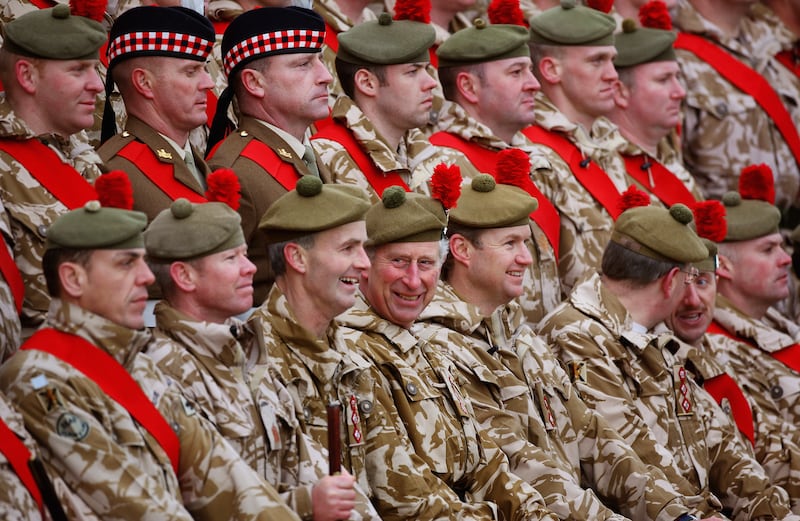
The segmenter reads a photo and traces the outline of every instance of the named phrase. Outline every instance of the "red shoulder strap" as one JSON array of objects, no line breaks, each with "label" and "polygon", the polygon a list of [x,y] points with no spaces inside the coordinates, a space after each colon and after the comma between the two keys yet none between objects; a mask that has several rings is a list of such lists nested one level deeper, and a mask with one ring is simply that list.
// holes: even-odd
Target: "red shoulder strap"
[{"label": "red shoulder strap", "polygon": [[619,200],[621,195],[605,171],[593,161],[588,158],[584,158],[577,146],[564,137],[554,132],[548,131],[537,125],[533,125],[523,129],[522,133],[528,137],[532,142],[542,144],[551,148],[567,163],[575,177],[580,183],[611,216],[615,220],[620,215]]},{"label": "red shoulder strap", "polygon": [[755,445],[754,433],[755,433],[752,411],[748,402],[741,389],[735,381],[726,373],[724,373],[704,381],[703,386],[712,396],[718,404],[722,404],[723,399],[727,399],[730,406],[733,417],[739,431],[750,441],[753,446]]},{"label": "red shoulder strap", "polygon": [[326,21],[325,24],[325,35],[323,43],[333,50],[334,52],[338,52],[338,32],[334,30],[332,26]]},{"label": "red shoulder strap", "polygon": [[50,328],[46,328],[38,331],[21,346],[20,350],[36,350],[46,352],[72,366],[94,382],[111,398],[128,411],[131,416],[149,432],[166,453],[176,474],[178,470],[180,451],[180,440],[168,423],[125,368],[106,352],[80,337]]},{"label": "red shoulder strap", "polygon": [[36,139],[20,140],[0,139],[0,149],[10,155],[27,169],[35,179],[57,199],[71,210],[82,207],[86,202],[97,198],[94,187],[87,181],[71,166],[63,162],[54,151]]},{"label": "red shoulder strap", "polygon": [[205,197],[175,179],[174,174],[174,168],[172,164],[159,161],[150,148],[143,143],[134,140],[129,143],[119,150],[117,154],[135,164],[149,180],[171,199],[175,200],[182,197],[194,203],[208,202]]},{"label": "red shoulder strap", "polygon": [[0,244],[0,271],[9,286],[13,296],[16,308],[18,314],[21,313],[24,298],[25,286],[20,272],[11,253],[5,245]]},{"label": "red shoulder strap", "polygon": [[[489,173],[493,175],[496,173],[496,156],[498,152],[462,138],[454,134],[440,131],[433,134],[429,139],[432,144],[458,150],[463,153],[472,164],[481,172]],[[538,225],[547,238],[554,252],[557,261],[559,256],[560,234],[560,216],[557,210],[535,185],[529,175],[524,189],[539,202],[538,207],[529,217]]]},{"label": "red shoulder strap", "polygon": [[242,149],[241,156],[249,159],[260,165],[270,175],[288,191],[293,190],[300,176],[293,165],[282,160],[274,150],[264,143],[256,139],[251,139],[249,143]]},{"label": "red shoulder strap", "polygon": [[779,95],[763,76],[715,44],[699,36],[685,33],[679,33],[674,44],[675,48],[689,51],[704,61],[713,68],[724,78],[742,91],[754,98],[771,119],[791,150],[796,161],[800,166],[800,137],[791,117]]},{"label": "red shoulder strap", "polygon": [[383,173],[362,148],[348,128],[336,120],[332,121],[310,139],[328,139],[337,142],[346,149],[364,175],[370,185],[380,197],[385,189],[391,186],[402,186],[407,192],[411,191],[398,173]]},{"label": "red shoulder strap", "polygon": [[[661,163],[643,154],[633,155],[623,155],[627,173],[661,201],[668,207],[678,203],[682,203],[689,206],[696,202],[695,198],[682,182],[669,170]],[[652,175],[652,185],[649,179]]]},{"label": "red shoulder strap", "polygon": [[[775,352],[769,353],[769,355],[795,371],[800,373],[800,344],[794,344]],[[738,342],[746,344],[754,348],[757,348],[756,344],[750,340],[729,332],[720,325],[714,320],[709,326],[706,332],[712,334],[721,334]]]},{"label": "red shoulder strap", "polygon": [[32,459],[33,455],[24,444],[0,417],[0,450],[9,462],[12,468],[31,495],[36,502],[44,519],[44,513],[42,495],[28,466],[28,462]]},{"label": "red shoulder strap", "polygon": [[780,63],[788,69],[794,74],[800,78],[800,61],[797,56],[795,49],[790,49],[779,52],[775,57],[779,63]]}]

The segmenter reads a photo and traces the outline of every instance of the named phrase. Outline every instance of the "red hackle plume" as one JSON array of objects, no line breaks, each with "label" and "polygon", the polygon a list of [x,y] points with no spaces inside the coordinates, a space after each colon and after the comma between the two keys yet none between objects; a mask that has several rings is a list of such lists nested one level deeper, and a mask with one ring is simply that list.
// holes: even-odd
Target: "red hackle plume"
[{"label": "red hackle plume", "polygon": [[455,164],[451,165],[440,163],[435,167],[431,180],[431,192],[432,198],[438,200],[443,206],[446,211],[455,207],[461,192],[462,177],[459,166]]},{"label": "red hackle plume", "polygon": [[721,242],[725,239],[727,232],[727,225],[725,207],[720,201],[714,200],[698,201],[692,206],[692,210],[696,227],[697,235],[713,242]]},{"label": "red hackle plume", "polygon": [[399,0],[395,3],[394,10],[394,20],[406,20],[415,21],[427,24],[431,22],[430,14],[431,10],[431,0]]},{"label": "red hackle plume", "polygon": [[489,20],[491,24],[509,24],[523,26],[527,27],[528,25],[520,6],[519,0],[492,0],[488,7],[487,12]]},{"label": "red hackle plume", "polygon": [[649,206],[651,202],[650,196],[645,192],[637,188],[633,185],[630,185],[626,191],[621,194],[618,204],[621,213],[632,208],[644,206]]},{"label": "red hackle plume", "polygon": [[644,27],[667,30],[673,30],[672,21],[666,5],[662,0],[651,0],[640,7],[639,12],[639,22]]},{"label": "red hackle plume", "polygon": [[528,190],[528,185],[532,183],[530,176],[530,158],[527,153],[520,149],[514,148],[501,150],[497,155],[497,160],[495,172],[495,178],[497,183],[515,186],[524,190]]},{"label": "red hackle plume", "polygon": [[238,177],[232,169],[226,168],[220,168],[211,173],[207,179],[208,188],[205,195],[209,202],[222,202],[228,205],[234,210],[238,210],[240,203],[240,183]]},{"label": "red hackle plume", "polygon": [[770,167],[764,164],[746,166],[742,169],[739,180],[739,192],[742,199],[759,200],[765,201],[771,204],[775,203],[775,190],[773,173]]},{"label": "red hackle plume", "polygon": [[613,0],[587,0],[586,5],[589,7],[604,13],[609,13],[613,6]]},{"label": "red hackle plume", "polygon": [[127,210],[133,210],[133,190],[128,176],[124,171],[116,170],[102,175],[96,179],[94,186],[98,196],[98,199],[102,207],[117,208]]},{"label": "red hackle plume", "polygon": [[70,13],[73,15],[85,17],[99,22],[103,21],[107,5],[107,0],[69,0]]}]

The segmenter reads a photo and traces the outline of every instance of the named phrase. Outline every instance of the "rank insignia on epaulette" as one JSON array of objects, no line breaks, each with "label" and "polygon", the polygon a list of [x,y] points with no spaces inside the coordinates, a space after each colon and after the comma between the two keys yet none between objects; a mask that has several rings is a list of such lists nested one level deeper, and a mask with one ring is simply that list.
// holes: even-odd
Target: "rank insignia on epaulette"
[{"label": "rank insignia on epaulette", "polygon": [[583,382],[587,382],[587,376],[586,361],[578,361],[572,360],[567,362],[567,367],[571,380],[573,383],[577,381]]},{"label": "rank insignia on epaulette", "polygon": [[89,423],[71,412],[65,412],[60,415],[56,422],[56,431],[60,436],[71,439],[75,441],[80,441],[88,436],[90,429]]},{"label": "rank insignia on epaulette", "polygon": [[161,148],[156,151],[157,156],[161,159],[167,159],[169,160],[173,159],[171,153],[162,148]]},{"label": "rank insignia on epaulette", "polygon": [[36,392],[37,399],[44,409],[45,413],[49,413],[51,411],[64,405],[60,393],[58,389],[49,386]]},{"label": "rank insignia on epaulette", "polygon": [[274,407],[269,403],[265,401],[260,402],[261,416],[269,442],[270,450],[280,450],[282,447],[282,442],[278,425],[278,419]]},{"label": "rank insignia on epaulette", "polygon": [[677,412],[678,416],[689,416],[693,414],[693,406],[690,385],[688,381],[686,369],[682,366],[676,366],[674,369],[675,394],[677,405]]},{"label": "rank insignia on epaulette", "polygon": [[280,147],[277,151],[279,155],[283,157],[288,159],[292,159],[293,155],[285,149]]},{"label": "rank insignia on epaulette", "polygon": [[361,443],[362,439],[362,434],[360,430],[360,416],[358,412],[358,404],[357,399],[355,395],[351,395],[349,399],[349,406],[351,415],[350,417],[352,428],[352,436],[353,440],[357,443]]},{"label": "rank insignia on epaulette", "polygon": [[535,392],[540,411],[540,412],[545,429],[549,431],[556,428],[556,422],[554,414],[552,410],[549,398],[544,392],[541,382],[535,382]]}]

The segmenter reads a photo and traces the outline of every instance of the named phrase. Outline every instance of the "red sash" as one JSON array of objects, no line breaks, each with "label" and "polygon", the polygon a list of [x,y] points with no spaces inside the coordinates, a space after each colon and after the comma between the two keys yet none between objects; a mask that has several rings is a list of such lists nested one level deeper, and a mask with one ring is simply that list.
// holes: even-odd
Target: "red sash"
[{"label": "red sash", "polygon": [[[767,353],[772,357],[781,362],[796,372],[800,372],[800,344],[794,344],[779,350],[781,351]],[[707,330],[707,333],[716,334],[720,334],[739,342],[743,343],[755,348],[758,348],[756,344],[750,340],[740,337],[735,334],[731,333],[726,330],[715,321],[713,321]]]},{"label": "red sash", "polygon": [[147,178],[172,200],[183,197],[194,203],[202,203],[207,202],[206,198],[175,179],[173,164],[159,161],[148,146],[143,143],[134,140],[129,143],[119,150],[117,154],[135,164]]},{"label": "red sash", "polygon": [[40,511],[44,520],[44,513],[42,495],[28,466],[28,462],[34,457],[24,444],[11,429],[5,423],[0,417],[0,451],[8,460],[12,468],[38,505]]},{"label": "red sash", "polygon": [[336,53],[338,50],[338,32],[334,30],[332,26],[327,22],[325,22],[325,34],[324,38],[323,43]]},{"label": "red sash", "polygon": [[[441,131],[433,134],[429,139],[432,144],[457,150],[463,153],[472,164],[481,172],[495,174],[496,166],[496,156],[498,152],[469,141],[451,133]],[[530,182],[526,183],[525,190],[539,202],[538,209],[531,213],[530,217],[539,227],[543,231],[555,253],[556,260],[558,260],[560,239],[560,215],[554,206],[540,191],[529,177]]]},{"label": "red sash", "polygon": [[794,49],[780,51],[775,57],[780,64],[784,65],[788,69],[794,74],[800,78],[800,60],[797,59],[797,55]]},{"label": "red sash", "polygon": [[279,184],[288,191],[293,190],[300,176],[293,165],[282,160],[274,150],[264,143],[256,139],[253,139],[242,149],[241,156],[250,159],[265,169],[267,173],[273,177]]},{"label": "red sash", "polygon": [[[634,179],[660,200],[668,207],[678,203],[682,203],[689,206],[696,202],[695,198],[682,182],[676,176],[661,163],[648,157],[644,153],[635,156],[623,155],[628,175]],[[648,171],[652,176],[653,186],[650,182]]]},{"label": "red sash", "polygon": [[796,161],[800,166],[800,136],[789,113],[779,95],[772,87],[765,78],[748,66],[713,43],[701,37],[685,33],[679,33],[674,44],[675,48],[689,51],[708,64],[733,85],[753,98],[769,116],[783,137],[791,151]]},{"label": "red sash", "polygon": [[168,456],[177,476],[180,453],[180,440],[168,423],[125,368],[107,353],[79,336],[63,332],[50,328],[46,328],[38,331],[26,342],[21,346],[20,350],[36,350],[45,352],[70,365],[98,385],[103,392],[120,405],[153,436]]},{"label": "red sash", "polygon": [[615,221],[620,213],[619,202],[621,195],[605,171],[588,158],[584,158],[579,148],[566,138],[554,132],[547,131],[541,127],[534,125],[521,130],[523,134],[529,138],[532,142],[542,144],[552,149],[567,163],[575,177],[579,182],[611,216]]},{"label": "red sash", "polygon": [[12,255],[4,245],[0,243],[0,270],[13,295],[15,305],[18,315],[21,311],[24,298],[25,286],[20,272],[16,264]]},{"label": "red sash", "polygon": [[703,386],[718,404],[722,404],[723,399],[727,399],[730,405],[734,420],[739,431],[755,446],[755,432],[752,411],[748,402],[741,389],[734,379],[727,372],[706,380],[703,384]]},{"label": "red sash", "polygon": [[344,147],[364,175],[370,185],[380,197],[385,189],[391,186],[402,186],[407,192],[411,191],[398,173],[385,173],[378,168],[368,155],[362,148],[348,128],[334,119],[330,124],[325,125],[321,130],[310,139],[328,139],[337,142]]}]

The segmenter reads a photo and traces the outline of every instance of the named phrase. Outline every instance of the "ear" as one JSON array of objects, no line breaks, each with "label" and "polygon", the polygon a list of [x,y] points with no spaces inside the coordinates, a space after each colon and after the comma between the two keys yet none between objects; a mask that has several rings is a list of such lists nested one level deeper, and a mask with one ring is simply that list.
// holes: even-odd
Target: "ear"
[{"label": "ear", "polygon": [[631,94],[630,90],[623,82],[619,80],[615,82],[613,89],[613,94],[615,105],[625,110],[628,107]]},{"label": "ear", "polygon": [[197,287],[196,281],[198,277],[198,272],[192,266],[184,262],[178,261],[170,264],[169,271],[171,277],[176,287],[182,291],[187,293],[195,291]]},{"label": "ear", "polygon": [[679,267],[674,267],[662,279],[660,289],[665,300],[669,300],[677,289],[683,289],[677,287],[681,282],[681,278],[677,275],[681,272]]},{"label": "ear", "polygon": [[469,267],[474,251],[474,245],[461,234],[454,234],[450,237],[449,244],[449,255],[452,256],[455,261],[467,267]]},{"label": "ear", "polygon": [[730,259],[722,254],[718,254],[718,260],[719,264],[717,269],[717,273],[718,279],[731,280],[733,276],[734,272],[734,266]]},{"label": "ear", "polygon": [[259,72],[252,69],[243,69],[240,74],[240,81],[245,90],[251,95],[257,98],[264,98],[266,94],[265,87],[264,89],[263,75]]},{"label": "ear", "polygon": [[299,245],[295,243],[289,243],[285,245],[283,252],[286,264],[297,272],[303,274],[307,273],[308,267],[307,251]]},{"label": "ear", "polygon": [[379,83],[378,78],[371,72],[365,69],[358,69],[354,76],[354,85],[356,90],[361,94],[368,97],[375,97],[377,94]]},{"label": "ear", "polygon": [[456,84],[457,90],[461,97],[467,102],[471,104],[478,104],[478,97],[480,86],[479,78],[475,75],[468,72],[459,72],[456,77]]},{"label": "ear", "polygon": [[88,284],[88,274],[85,268],[80,264],[72,262],[63,262],[58,267],[58,274],[62,291],[64,295],[73,299],[78,299],[83,295]]},{"label": "ear", "polygon": [[154,82],[152,73],[146,69],[140,68],[134,68],[131,72],[131,82],[134,89],[146,99],[153,99],[154,95]]},{"label": "ear", "polygon": [[562,71],[562,65],[559,59],[549,56],[541,58],[538,65],[540,76],[542,80],[552,84],[558,83],[561,81]]},{"label": "ear", "polygon": [[35,94],[39,81],[39,71],[33,63],[24,59],[19,59],[14,66],[16,78],[24,92],[28,94]]}]

